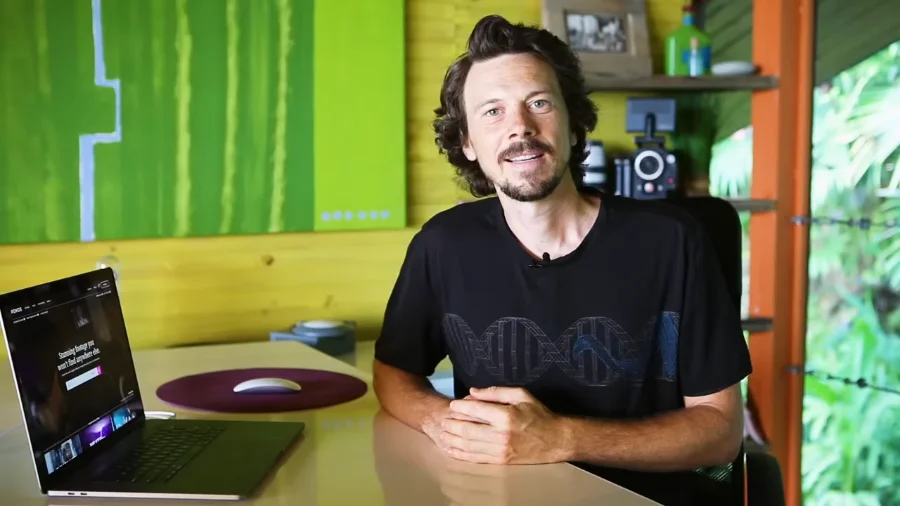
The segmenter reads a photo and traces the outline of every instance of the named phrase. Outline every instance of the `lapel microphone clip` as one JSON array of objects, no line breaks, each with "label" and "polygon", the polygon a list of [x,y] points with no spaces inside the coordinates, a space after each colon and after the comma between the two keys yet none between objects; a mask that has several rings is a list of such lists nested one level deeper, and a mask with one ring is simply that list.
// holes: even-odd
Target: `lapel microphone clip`
[{"label": "lapel microphone clip", "polygon": [[535,268],[540,268],[546,266],[544,265],[549,265],[550,261],[551,261],[549,253],[544,252],[541,259],[537,259],[532,262],[528,267]]}]

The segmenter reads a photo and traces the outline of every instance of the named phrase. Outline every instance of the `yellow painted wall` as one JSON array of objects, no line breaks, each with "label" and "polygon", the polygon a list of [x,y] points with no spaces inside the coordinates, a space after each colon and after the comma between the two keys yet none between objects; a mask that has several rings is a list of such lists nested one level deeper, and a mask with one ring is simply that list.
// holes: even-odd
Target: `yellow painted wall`
[{"label": "yellow painted wall", "polygon": [[[538,24],[541,18],[541,0],[409,0],[407,7],[407,49],[410,228],[402,231],[357,232],[124,241],[106,243],[0,246],[0,293],[91,269],[104,254],[116,254],[122,263],[122,299],[134,348],[144,348],[217,341],[267,339],[269,330],[289,327],[296,320],[315,318],[352,318],[359,323],[361,340],[376,337],[383,310],[410,237],[426,219],[466,196],[454,186],[452,169],[436,152],[431,124],[446,66],[461,52],[473,24],[482,16],[497,12],[515,21]],[[629,149],[633,137],[623,133],[625,94],[609,93],[594,96],[600,110],[600,122],[594,136],[613,148]],[[662,64],[662,40],[680,21],[681,0],[647,0],[654,60]]]}]

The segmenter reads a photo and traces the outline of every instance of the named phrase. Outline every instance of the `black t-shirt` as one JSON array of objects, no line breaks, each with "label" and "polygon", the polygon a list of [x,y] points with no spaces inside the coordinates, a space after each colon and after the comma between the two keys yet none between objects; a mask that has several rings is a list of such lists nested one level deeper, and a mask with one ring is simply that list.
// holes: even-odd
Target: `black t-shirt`
[{"label": "black t-shirt", "polygon": [[433,216],[413,238],[387,306],[375,357],[384,363],[415,374],[431,375],[439,362],[449,354],[457,381],[462,387],[522,386],[555,413],[620,419],[639,418],[684,407],[683,397],[708,395],[737,383],[752,371],[737,307],[730,299],[710,242],[693,218],[663,201],[642,201],[603,194],[597,220],[577,249],[568,255],[538,264],[512,234],[496,197],[459,205]]}]

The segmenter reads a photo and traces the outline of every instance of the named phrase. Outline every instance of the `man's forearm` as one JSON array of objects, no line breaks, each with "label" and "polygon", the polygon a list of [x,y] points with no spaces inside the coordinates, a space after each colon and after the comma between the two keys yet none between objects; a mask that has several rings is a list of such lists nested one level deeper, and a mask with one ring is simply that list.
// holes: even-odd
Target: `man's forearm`
[{"label": "man's forearm", "polygon": [[734,459],[739,449],[742,432],[718,410],[709,406],[697,406],[641,420],[630,421],[596,420],[577,418],[560,418],[560,431],[565,448],[566,460],[627,469],[646,471],[667,471],[688,470],[727,463]]},{"label": "man's forearm", "polygon": [[428,379],[404,371],[375,360],[373,367],[374,385],[375,392],[383,408],[393,416],[411,427],[423,432],[428,432],[429,428],[435,424],[439,427],[440,422],[449,410],[450,399],[435,391]]}]

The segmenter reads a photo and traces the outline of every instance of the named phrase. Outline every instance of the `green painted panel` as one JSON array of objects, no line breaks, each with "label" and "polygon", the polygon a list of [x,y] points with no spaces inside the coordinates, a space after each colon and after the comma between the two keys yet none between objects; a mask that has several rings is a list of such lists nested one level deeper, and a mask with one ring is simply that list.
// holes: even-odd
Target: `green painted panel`
[{"label": "green painted panel", "polygon": [[[406,225],[405,177],[395,177],[406,163],[404,40],[404,2],[359,2],[355,0],[323,0],[317,4],[315,26],[328,26],[328,30],[315,30],[315,81],[317,101],[315,114],[316,230],[400,227]],[[373,94],[357,93],[362,87],[378,91]],[[347,23],[350,18],[365,20],[361,23]]]},{"label": "green painted panel", "polygon": [[[322,197],[315,195],[314,181],[321,170],[315,166],[314,147],[314,109],[326,99],[315,90],[313,77],[314,61],[308,55],[314,55],[315,21],[314,9],[302,9],[292,13],[291,37],[294,47],[285,62],[288,70],[287,81],[289,96],[316,96],[316,101],[289,100],[286,104],[287,119],[283,126],[292,134],[285,137],[287,143],[291,148],[291,155],[286,158],[286,174],[282,193],[284,199],[282,214],[275,224],[289,230],[314,230],[314,201]],[[406,171],[405,163],[399,170],[386,175],[387,180],[405,181]],[[355,91],[370,97],[382,90],[360,88]],[[389,58],[391,52],[404,50],[405,40],[404,45],[385,48],[388,53],[380,58]],[[383,194],[382,199],[393,201],[394,196]],[[405,194],[398,203],[405,208]],[[390,157],[390,152],[383,152],[379,156]],[[404,0],[391,0],[391,4],[401,2]],[[318,2],[315,10],[321,8]]]},{"label": "green painted panel", "polygon": [[103,128],[103,123],[90,113],[110,102],[103,92],[90,87],[92,71],[91,53],[77,50],[80,46],[90,45],[90,4],[63,2],[50,9],[49,0],[0,1],[0,242],[19,242],[76,240],[79,234],[78,217],[78,172],[77,167],[78,133],[83,130]]},{"label": "green painted panel", "polygon": [[[403,0],[391,0],[374,5],[324,0],[65,0],[7,0],[0,2],[0,243],[10,243],[284,232],[334,228],[351,229],[405,227],[406,177]],[[322,210],[373,210],[378,219],[321,221]]]}]

